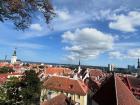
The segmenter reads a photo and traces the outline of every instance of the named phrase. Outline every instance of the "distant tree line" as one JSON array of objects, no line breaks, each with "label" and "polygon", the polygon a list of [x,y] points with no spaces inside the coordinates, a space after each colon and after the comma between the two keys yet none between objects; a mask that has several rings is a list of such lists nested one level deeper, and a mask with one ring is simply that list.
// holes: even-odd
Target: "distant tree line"
[{"label": "distant tree line", "polygon": [[0,74],[5,73],[7,73],[14,72],[13,68],[4,66],[2,67],[0,67]]}]

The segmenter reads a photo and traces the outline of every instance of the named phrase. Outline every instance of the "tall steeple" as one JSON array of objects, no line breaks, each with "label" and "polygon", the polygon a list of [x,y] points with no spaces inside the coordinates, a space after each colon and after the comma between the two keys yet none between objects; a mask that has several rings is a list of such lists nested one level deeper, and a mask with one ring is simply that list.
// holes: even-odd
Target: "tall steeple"
[{"label": "tall steeple", "polygon": [[80,58],[79,60],[78,71],[78,75],[81,71],[81,67]]},{"label": "tall steeple", "polygon": [[16,56],[16,48],[15,48],[12,56]]},{"label": "tall steeple", "polygon": [[138,64],[137,68],[140,68],[140,61],[138,57]]},{"label": "tall steeple", "polygon": [[11,58],[11,64],[16,64],[17,60],[16,52],[16,48],[15,48]]}]

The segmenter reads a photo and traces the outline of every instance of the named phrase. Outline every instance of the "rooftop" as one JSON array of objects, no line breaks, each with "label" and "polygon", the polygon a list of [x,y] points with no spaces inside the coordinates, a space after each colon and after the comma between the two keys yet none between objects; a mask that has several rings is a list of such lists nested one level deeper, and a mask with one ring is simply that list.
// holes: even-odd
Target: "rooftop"
[{"label": "rooftop", "polygon": [[82,80],[67,78],[68,77],[53,76],[51,77],[47,80],[45,81],[43,85],[44,85],[45,88],[53,90],[62,91],[66,92],[67,93],[82,95],[83,96],[87,94],[88,90],[87,86],[86,86]]}]

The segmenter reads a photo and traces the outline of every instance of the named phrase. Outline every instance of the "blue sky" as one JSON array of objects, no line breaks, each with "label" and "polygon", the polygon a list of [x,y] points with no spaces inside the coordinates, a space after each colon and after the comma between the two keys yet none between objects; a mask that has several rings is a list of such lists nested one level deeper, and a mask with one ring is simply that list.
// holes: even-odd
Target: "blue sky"
[{"label": "blue sky", "polygon": [[15,47],[17,48],[17,55],[19,59],[29,61],[49,62],[56,63],[68,63],[77,64],[80,57],[82,64],[93,65],[107,66],[107,64],[114,64],[118,67],[127,67],[128,64],[133,65],[137,65],[137,58],[140,57],[140,0],[135,1],[131,0],[118,0],[114,2],[114,0],[106,0],[108,1],[100,0],[52,0],[52,3],[57,14],[57,16],[51,21],[49,25],[46,25],[42,17],[38,14],[33,20],[33,22],[29,28],[25,31],[19,31],[15,30],[13,24],[10,22],[0,23],[0,59],[3,59],[6,54],[10,60],[12,54]]}]

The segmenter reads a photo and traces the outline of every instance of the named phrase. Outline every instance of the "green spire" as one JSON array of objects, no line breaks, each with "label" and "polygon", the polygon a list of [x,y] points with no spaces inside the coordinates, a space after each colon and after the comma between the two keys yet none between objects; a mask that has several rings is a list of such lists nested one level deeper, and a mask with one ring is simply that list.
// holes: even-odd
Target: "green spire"
[{"label": "green spire", "polygon": [[16,56],[16,47],[13,53],[13,56]]}]

